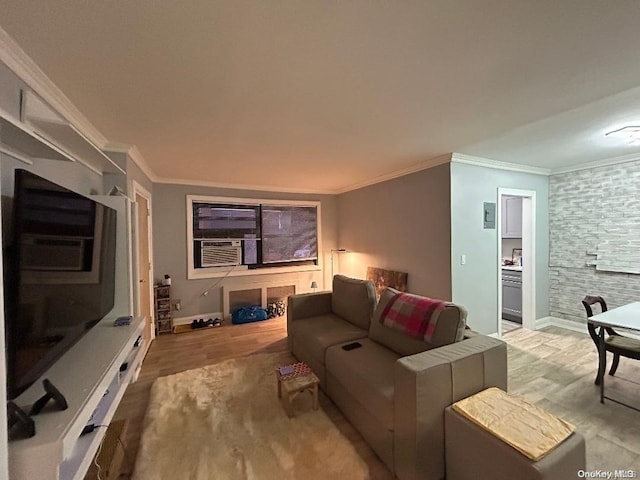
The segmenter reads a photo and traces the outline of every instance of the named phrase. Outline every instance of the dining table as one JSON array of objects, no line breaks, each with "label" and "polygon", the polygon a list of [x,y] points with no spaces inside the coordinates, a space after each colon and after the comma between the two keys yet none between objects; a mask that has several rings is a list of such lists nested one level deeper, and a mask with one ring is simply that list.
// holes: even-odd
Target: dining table
[{"label": "dining table", "polygon": [[600,402],[604,403],[605,398],[606,399],[640,412],[639,408],[627,404],[619,400],[605,395],[605,377],[606,361],[605,338],[605,328],[609,327],[628,330],[634,332],[640,332],[640,302],[633,302],[619,307],[613,308],[604,312],[591,316],[587,321],[599,329],[598,337],[599,371],[603,372],[600,381]]}]

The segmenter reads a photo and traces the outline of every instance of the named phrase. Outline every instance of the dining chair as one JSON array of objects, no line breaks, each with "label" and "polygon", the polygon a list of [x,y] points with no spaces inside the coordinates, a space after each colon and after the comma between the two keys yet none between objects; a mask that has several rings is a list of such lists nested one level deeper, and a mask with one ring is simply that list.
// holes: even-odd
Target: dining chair
[{"label": "dining chair", "polygon": [[[640,341],[619,334],[612,327],[604,327],[607,335],[605,338],[605,357],[607,352],[611,352],[614,356],[609,375],[613,376],[618,368],[620,356],[632,359],[640,360]],[[600,296],[594,296],[586,295],[582,301],[588,319],[594,315],[592,306],[596,304],[600,305],[601,312],[607,312],[607,305],[604,299]],[[591,337],[595,344],[597,349],[599,345],[599,337],[595,327],[592,323],[588,322],[588,330]],[[595,385],[600,385],[601,379],[604,374],[605,364],[600,364],[595,381]]]}]

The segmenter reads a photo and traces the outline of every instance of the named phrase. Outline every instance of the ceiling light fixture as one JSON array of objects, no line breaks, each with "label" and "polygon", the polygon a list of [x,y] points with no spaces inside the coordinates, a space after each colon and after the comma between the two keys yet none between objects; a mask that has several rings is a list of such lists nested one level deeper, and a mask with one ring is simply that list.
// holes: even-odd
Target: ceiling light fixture
[{"label": "ceiling light fixture", "polygon": [[605,136],[623,139],[628,141],[629,144],[640,144],[640,125],[629,125],[624,127],[611,131],[605,134]]}]

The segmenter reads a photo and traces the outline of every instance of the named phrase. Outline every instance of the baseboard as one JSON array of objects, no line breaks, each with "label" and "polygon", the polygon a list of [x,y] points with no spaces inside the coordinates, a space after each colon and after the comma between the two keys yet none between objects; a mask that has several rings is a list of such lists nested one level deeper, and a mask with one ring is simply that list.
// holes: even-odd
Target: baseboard
[{"label": "baseboard", "polygon": [[212,313],[204,313],[196,314],[186,317],[177,317],[173,319],[173,324],[176,325],[192,324],[193,320],[200,319],[204,319],[205,321],[210,318],[214,319],[217,318],[222,319],[223,317],[221,312],[214,312]]},{"label": "baseboard", "polygon": [[535,321],[535,331],[548,326],[553,326],[581,333],[588,334],[587,325],[569,320],[568,320],[550,316],[546,317],[543,317]]},{"label": "baseboard", "polygon": [[[535,329],[538,330],[547,326],[553,326],[585,334],[588,334],[587,324],[580,323],[555,317],[543,317],[535,321]],[[640,335],[634,332],[624,331],[623,335],[640,340]],[[622,334],[622,331],[618,332]]]}]

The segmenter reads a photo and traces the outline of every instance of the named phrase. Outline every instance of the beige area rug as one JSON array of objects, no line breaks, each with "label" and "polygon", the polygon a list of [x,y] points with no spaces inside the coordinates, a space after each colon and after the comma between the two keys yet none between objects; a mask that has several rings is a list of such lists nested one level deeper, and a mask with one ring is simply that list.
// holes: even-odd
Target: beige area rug
[{"label": "beige area rug", "polygon": [[368,467],[345,437],[341,434],[322,409],[311,410],[310,395],[299,395],[296,399],[296,417],[288,418],[276,393],[275,367],[292,362],[287,354],[260,354],[241,358],[157,379],[152,388],[133,479],[138,480],[215,480],[354,479],[368,479]]}]

